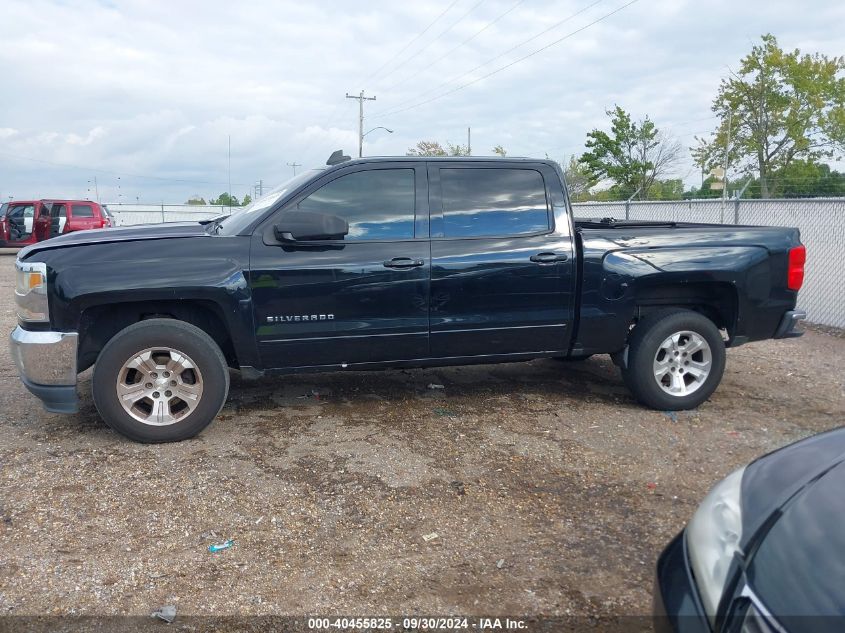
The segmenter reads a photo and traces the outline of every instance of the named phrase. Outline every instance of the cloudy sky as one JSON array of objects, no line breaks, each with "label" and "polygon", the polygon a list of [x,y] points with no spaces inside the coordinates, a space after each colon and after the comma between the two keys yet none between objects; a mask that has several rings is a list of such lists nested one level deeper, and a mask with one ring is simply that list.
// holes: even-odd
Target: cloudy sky
[{"label": "cloudy sky", "polygon": [[[230,136],[232,191],[241,198],[260,179],[273,186],[293,173],[287,163],[322,164],[333,149],[357,150],[358,102],[344,96],[362,90],[378,99],[365,104],[365,130],[382,125],[395,131],[374,130],[365,140],[365,155],[403,154],[420,139],[463,144],[471,125],[473,153],[486,154],[499,143],[511,154],[561,159],[583,150],[586,131],[606,124],[605,110],[617,103],[638,117],[647,115],[686,146],[715,126],[709,108],[719,82],[765,31],[775,33],[783,47],[834,55],[845,54],[845,4],[839,0],[782,1],[778,0],[639,0],[612,14],[630,0],[556,0],[284,1],[228,2],[180,0],[0,0],[0,198],[86,197],[95,177],[102,202],[183,202],[195,193],[208,198],[228,189],[227,143]],[[690,185],[699,179],[689,159],[677,173]]]}]

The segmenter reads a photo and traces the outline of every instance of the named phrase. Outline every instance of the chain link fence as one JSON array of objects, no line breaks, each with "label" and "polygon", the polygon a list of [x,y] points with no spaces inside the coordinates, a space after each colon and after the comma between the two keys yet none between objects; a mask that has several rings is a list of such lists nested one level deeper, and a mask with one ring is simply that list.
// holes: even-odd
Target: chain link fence
[{"label": "chain link fence", "polygon": [[[811,199],[744,200],[707,200],[580,203],[574,205],[575,216],[581,218],[605,218],[707,223],[718,223],[794,227],[800,228],[802,241],[809,249],[805,281],[799,296],[799,306],[808,311],[808,320],[814,323],[845,329],[845,198],[815,198]],[[232,210],[224,206],[108,204],[118,226],[167,222],[197,221],[227,214]]]},{"label": "chain link fence", "polygon": [[735,200],[718,200],[658,201],[598,203],[580,203],[574,205],[574,215],[578,218],[598,218],[611,217],[616,219],[649,220],[770,226],[797,227],[808,253],[805,280],[799,295],[799,306],[808,312],[809,322],[845,329],[845,198],[814,198],[810,199]]},{"label": "chain link fence", "polygon": [[225,206],[211,205],[190,205],[168,204],[153,205],[147,204],[107,204],[105,205],[114,217],[116,226],[124,226],[173,222],[197,221],[209,219],[222,215],[230,213],[230,208]]}]

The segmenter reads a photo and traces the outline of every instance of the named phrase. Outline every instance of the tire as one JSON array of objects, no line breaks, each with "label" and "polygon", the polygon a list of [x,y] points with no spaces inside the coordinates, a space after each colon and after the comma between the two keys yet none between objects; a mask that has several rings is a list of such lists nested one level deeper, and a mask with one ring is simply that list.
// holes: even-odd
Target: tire
[{"label": "tire", "polygon": [[648,314],[635,326],[629,339],[627,362],[621,369],[623,380],[638,401],[649,407],[660,410],[682,410],[693,409],[709,398],[720,383],[724,371],[726,358],[724,342],[715,324],[705,316],[689,310],[671,309]]},{"label": "tire", "polygon": [[225,403],[229,387],[229,375],[226,361],[219,347],[209,335],[195,326],[178,320],[157,318],[139,322],[124,329],[112,338],[101,351],[93,371],[92,390],[95,406],[107,425],[130,439],[143,443],[175,442],[194,437],[210,424]]}]

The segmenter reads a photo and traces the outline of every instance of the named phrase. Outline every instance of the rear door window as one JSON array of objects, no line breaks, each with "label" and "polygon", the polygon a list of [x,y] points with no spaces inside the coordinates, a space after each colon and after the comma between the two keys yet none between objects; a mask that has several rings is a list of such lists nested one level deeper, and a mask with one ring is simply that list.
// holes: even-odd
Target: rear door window
[{"label": "rear door window", "polygon": [[480,168],[441,168],[440,172],[444,233],[447,238],[530,235],[550,231],[549,209],[543,177],[538,171],[532,169]]}]

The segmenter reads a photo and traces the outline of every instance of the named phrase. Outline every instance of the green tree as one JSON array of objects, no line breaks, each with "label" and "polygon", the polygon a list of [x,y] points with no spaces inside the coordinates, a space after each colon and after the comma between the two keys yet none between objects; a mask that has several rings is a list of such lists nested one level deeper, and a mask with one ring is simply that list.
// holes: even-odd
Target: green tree
[{"label": "green tree", "polygon": [[247,206],[252,203],[252,199],[250,195],[251,194],[246,194],[242,201],[242,206]]},{"label": "green tree", "polygon": [[225,206],[230,207],[241,206],[236,196],[232,196],[227,192],[223,192],[218,198],[209,200],[209,204],[219,206]]},{"label": "green tree", "polygon": [[455,145],[447,141],[447,154],[450,156],[468,156],[470,155],[468,146],[458,144]]},{"label": "green tree", "polygon": [[596,129],[588,133],[586,144],[588,151],[581,156],[580,161],[586,165],[595,181],[610,179],[614,184],[614,196],[626,198],[636,194],[642,200],[654,183],[674,170],[680,158],[681,148],[680,143],[662,134],[648,117],[634,122],[629,114],[618,105],[605,113],[610,117],[611,133]]},{"label": "green tree", "polygon": [[[845,174],[832,170],[829,165],[799,159],[794,161],[770,175],[767,195],[762,194],[762,184],[760,178],[753,178],[744,197],[768,197],[781,198],[816,197],[836,197],[845,196]],[[731,184],[731,190],[735,191],[741,188],[740,181]]]},{"label": "green tree", "polygon": [[689,199],[703,199],[718,198],[722,196],[722,190],[710,188],[712,183],[716,182],[716,179],[712,176],[708,176],[703,182],[701,188],[692,187],[689,191],[684,194],[684,198]]},{"label": "green tree", "polygon": [[723,164],[726,146],[728,162],[744,172],[755,168],[759,175],[760,190],[763,198],[772,195],[772,180],[776,173],[786,168],[795,160],[815,161],[842,153],[845,146],[845,79],[841,76],[845,68],[845,58],[803,54],[797,49],[791,52],[782,51],[773,35],[767,33],[741,62],[739,70],[722,81],[712,107],[713,112],[720,116],[721,122],[709,139],[698,139],[698,146],[692,149],[694,160],[705,169]]},{"label": "green tree", "polygon": [[441,143],[434,141],[420,141],[413,147],[408,149],[406,156],[469,156],[469,149],[466,145],[456,144],[447,141],[445,149]]},{"label": "green tree", "polygon": [[647,192],[647,198],[651,200],[679,200],[683,199],[684,191],[682,179],[668,179],[657,181],[653,183]]},{"label": "green tree", "polygon": [[495,146],[492,150],[493,153],[502,157],[506,157],[507,153],[507,152],[501,144]]},{"label": "green tree", "polygon": [[195,195],[188,199],[185,204],[190,205],[206,205],[205,199],[197,195]]},{"label": "green tree", "polygon": [[564,174],[566,185],[570,198],[574,202],[579,202],[588,200],[590,196],[589,191],[596,183],[588,167],[576,157],[572,156],[564,169]]},{"label": "green tree", "polygon": [[413,148],[409,148],[405,155],[409,156],[446,156],[448,155],[439,142],[435,141],[420,141]]}]

